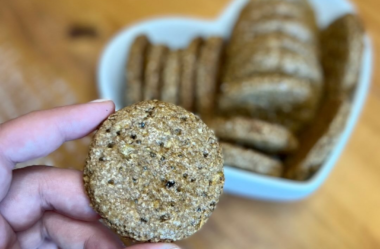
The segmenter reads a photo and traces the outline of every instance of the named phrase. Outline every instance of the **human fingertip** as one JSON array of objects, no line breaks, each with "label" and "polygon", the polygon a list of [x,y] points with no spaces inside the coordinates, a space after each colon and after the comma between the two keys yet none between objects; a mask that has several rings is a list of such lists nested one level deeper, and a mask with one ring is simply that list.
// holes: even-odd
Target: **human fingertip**
[{"label": "human fingertip", "polygon": [[141,244],[135,245],[125,248],[126,249],[180,249],[180,247],[174,244],[166,243],[150,243],[144,244],[145,243]]},{"label": "human fingertip", "polygon": [[94,100],[89,103],[96,103],[107,102],[111,101],[114,102],[110,99],[96,99],[98,100]]},{"label": "human fingertip", "polygon": [[114,112],[115,110],[115,104],[113,100],[107,99],[97,99],[99,100],[95,100],[88,103],[96,108],[100,108],[104,111],[109,115],[109,114]]},{"label": "human fingertip", "polygon": [[162,244],[161,247],[155,248],[158,249],[180,249],[177,245],[171,244]]}]

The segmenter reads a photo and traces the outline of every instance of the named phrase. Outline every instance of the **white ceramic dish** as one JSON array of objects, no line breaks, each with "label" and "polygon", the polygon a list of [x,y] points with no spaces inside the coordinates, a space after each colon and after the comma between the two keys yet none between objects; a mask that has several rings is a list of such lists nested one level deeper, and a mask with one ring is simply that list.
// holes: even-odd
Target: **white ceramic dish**
[{"label": "white ceramic dish", "polygon": [[[236,0],[231,3],[217,20],[204,20],[180,17],[164,17],[152,19],[129,26],[118,34],[107,46],[100,60],[98,71],[98,89],[101,97],[114,100],[118,110],[123,107],[123,99],[125,88],[125,66],[128,55],[128,48],[138,34],[147,34],[153,43],[164,43],[173,48],[185,47],[195,36],[206,36],[216,35],[228,38],[234,24],[247,0]],[[301,199],[308,196],[321,186],[333,168],[347,143],[362,110],[370,84],[372,69],[372,50],[370,39],[365,37],[365,47],[360,78],[354,100],[353,108],[347,124],[339,141],[329,157],[319,171],[309,180],[305,182],[296,182],[283,179],[279,179],[262,176],[225,166],[226,181],[225,186],[225,192],[253,198],[275,201],[292,201]],[[315,9],[320,27],[324,27],[338,17],[349,12],[355,12],[353,5],[344,0],[310,0]]]}]

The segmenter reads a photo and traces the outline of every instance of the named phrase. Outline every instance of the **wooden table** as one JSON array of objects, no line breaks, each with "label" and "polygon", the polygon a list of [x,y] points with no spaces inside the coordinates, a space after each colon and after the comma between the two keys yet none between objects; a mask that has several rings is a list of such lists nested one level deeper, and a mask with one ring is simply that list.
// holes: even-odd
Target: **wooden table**
[{"label": "wooden table", "polygon": [[[0,123],[7,120],[33,110],[87,101],[97,98],[95,83],[96,66],[100,51],[109,38],[122,27],[138,20],[158,15],[170,14],[199,16],[206,18],[215,18],[229,1],[225,0],[163,0],[159,1],[147,0],[102,1],[98,0],[68,0],[64,1],[36,0],[3,0],[0,4]],[[216,248],[220,249],[235,248],[292,248],[346,248],[380,248],[380,156],[377,149],[380,144],[380,72],[375,70],[374,80],[363,115],[348,146],[331,176],[326,183],[315,195],[304,201],[288,204],[268,203],[224,195],[214,215],[201,231],[189,239],[179,243],[184,248]],[[79,141],[67,143],[49,157],[32,162],[50,164],[62,167],[82,168],[87,149],[89,137]],[[378,13],[380,2],[376,0],[356,0],[363,20],[373,39],[378,59],[380,51],[380,19]]]}]

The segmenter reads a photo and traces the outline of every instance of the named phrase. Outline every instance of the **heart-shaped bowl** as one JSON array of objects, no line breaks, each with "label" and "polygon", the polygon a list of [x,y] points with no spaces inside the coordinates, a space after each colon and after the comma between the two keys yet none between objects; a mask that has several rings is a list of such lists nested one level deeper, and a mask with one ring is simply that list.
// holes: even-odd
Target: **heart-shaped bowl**
[{"label": "heart-shaped bowl", "polygon": [[[249,0],[234,0],[226,9],[217,20],[204,20],[181,17],[161,17],[137,23],[126,28],[113,38],[106,47],[101,57],[98,69],[98,89],[101,97],[114,100],[117,109],[122,109],[126,83],[125,78],[125,71],[129,48],[135,37],[140,34],[147,34],[153,43],[163,43],[172,48],[184,48],[194,38],[198,36],[206,37],[216,35],[228,39],[240,12]],[[315,175],[307,181],[300,182],[263,176],[226,166],[225,171],[226,180],[225,185],[225,192],[252,198],[276,201],[292,201],[301,199],[308,196],[320,187],[332,170],[348,141],[357,122],[369,90],[372,71],[372,48],[370,40],[366,35],[364,54],[361,66],[361,72],[353,102],[353,107],[344,130],[338,142],[328,158]],[[323,28],[343,14],[356,12],[354,6],[345,0],[309,0],[315,10],[319,26]]]}]

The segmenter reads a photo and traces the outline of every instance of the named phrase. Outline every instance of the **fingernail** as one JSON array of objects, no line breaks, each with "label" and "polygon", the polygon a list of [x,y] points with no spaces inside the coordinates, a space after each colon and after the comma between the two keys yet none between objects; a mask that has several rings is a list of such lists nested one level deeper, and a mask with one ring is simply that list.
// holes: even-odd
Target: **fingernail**
[{"label": "fingernail", "polygon": [[181,249],[177,246],[172,244],[163,244],[165,245],[161,245],[163,246],[158,249]]},{"label": "fingernail", "polygon": [[89,103],[97,103],[102,102],[113,101],[109,99],[96,99],[98,100],[94,100]]}]

